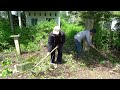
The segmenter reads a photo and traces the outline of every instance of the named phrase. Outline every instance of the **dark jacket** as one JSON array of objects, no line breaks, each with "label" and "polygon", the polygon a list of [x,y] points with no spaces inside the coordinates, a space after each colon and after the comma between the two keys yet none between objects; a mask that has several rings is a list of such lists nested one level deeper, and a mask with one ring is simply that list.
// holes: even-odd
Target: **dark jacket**
[{"label": "dark jacket", "polygon": [[60,32],[58,36],[54,34],[53,33],[52,31],[49,35],[48,42],[48,52],[50,52],[54,47],[58,45],[59,47],[63,46],[63,45],[65,42],[65,33],[64,32],[60,30]]}]

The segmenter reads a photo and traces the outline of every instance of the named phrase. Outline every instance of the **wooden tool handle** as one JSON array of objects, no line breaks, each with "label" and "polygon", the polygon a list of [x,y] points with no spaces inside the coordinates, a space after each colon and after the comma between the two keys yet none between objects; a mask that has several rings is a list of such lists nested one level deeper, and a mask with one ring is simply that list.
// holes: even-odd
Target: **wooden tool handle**
[{"label": "wooden tool handle", "polygon": [[55,50],[59,47],[57,46],[46,56],[37,64],[32,68],[34,69],[35,68],[45,59]]}]

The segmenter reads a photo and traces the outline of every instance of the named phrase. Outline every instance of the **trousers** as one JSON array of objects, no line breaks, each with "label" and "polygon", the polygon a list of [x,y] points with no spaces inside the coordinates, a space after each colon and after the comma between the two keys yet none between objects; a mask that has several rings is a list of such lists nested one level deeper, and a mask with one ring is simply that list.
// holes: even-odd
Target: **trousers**
[{"label": "trousers", "polygon": [[76,39],[74,39],[75,45],[75,49],[77,53],[77,55],[78,57],[82,55],[83,53],[82,43]]},{"label": "trousers", "polygon": [[[57,57],[57,63],[61,64],[62,62],[62,50],[63,46],[59,46],[57,49],[58,54]],[[56,50],[52,52],[51,55],[51,63],[55,63],[55,54]],[[57,46],[53,46],[52,49],[53,49]]]}]

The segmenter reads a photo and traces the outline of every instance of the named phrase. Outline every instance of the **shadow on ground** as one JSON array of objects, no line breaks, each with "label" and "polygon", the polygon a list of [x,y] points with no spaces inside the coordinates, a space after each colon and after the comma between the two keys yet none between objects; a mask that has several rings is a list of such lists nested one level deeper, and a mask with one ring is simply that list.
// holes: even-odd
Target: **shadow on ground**
[{"label": "shadow on ground", "polygon": [[73,56],[73,60],[75,60],[75,61],[84,63],[86,66],[90,68],[91,67],[97,67],[101,65],[101,66],[110,68],[115,67],[113,66],[117,63],[120,63],[120,59],[118,56],[118,58],[109,54],[106,54],[104,55],[97,51],[91,48],[89,51],[85,51],[83,56],[79,58],[76,58],[76,54],[74,48],[73,49],[74,45],[72,44],[71,43],[72,48],[68,48],[67,44],[64,50],[64,53],[69,55],[70,54],[74,55]]}]

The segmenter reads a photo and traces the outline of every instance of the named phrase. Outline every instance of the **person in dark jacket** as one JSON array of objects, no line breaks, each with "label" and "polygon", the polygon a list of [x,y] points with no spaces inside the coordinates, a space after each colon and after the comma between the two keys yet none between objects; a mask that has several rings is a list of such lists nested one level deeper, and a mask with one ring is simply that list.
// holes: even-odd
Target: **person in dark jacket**
[{"label": "person in dark jacket", "polygon": [[[55,26],[53,30],[49,35],[48,42],[48,54],[57,46],[58,46],[57,51],[58,51],[57,60],[57,64],[61,64],[62,62],[62,49],[65,42],[65,33],[61,30],[59,26]],[[55,64],[55,52],[54,50],[52,54],[51,52],[51,64]]]}]

